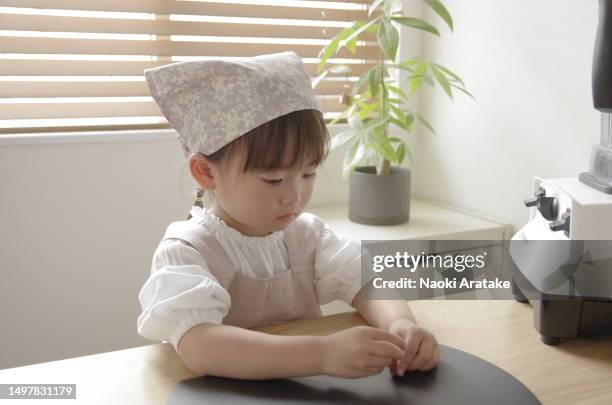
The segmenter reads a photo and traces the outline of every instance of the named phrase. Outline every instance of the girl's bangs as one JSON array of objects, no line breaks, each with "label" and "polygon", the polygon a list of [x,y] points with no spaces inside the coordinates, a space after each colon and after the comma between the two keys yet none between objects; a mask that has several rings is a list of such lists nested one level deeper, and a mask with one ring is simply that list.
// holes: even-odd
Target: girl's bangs
[{"label": "girl's bangs", "polygon": [[[321,164],[327,156],[329,145],[329,135],[326,124],[320,111],[310,109],[292,112],[268,122],[256,128],[239,138],[242,147],[246,148],[247,156],[243,171],[271,171],[299,165],[301,167]],[[289,161],[282,162],[286,152],[291,154]]]}]

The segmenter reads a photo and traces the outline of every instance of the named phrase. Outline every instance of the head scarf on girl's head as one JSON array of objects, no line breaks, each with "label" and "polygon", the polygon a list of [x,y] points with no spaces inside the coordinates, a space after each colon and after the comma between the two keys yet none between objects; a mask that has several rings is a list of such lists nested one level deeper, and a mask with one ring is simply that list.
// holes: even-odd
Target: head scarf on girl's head
[{"label": "head scarf on girl's head", "polygon": [[319,110],[309,75],[298,55],[292,51],[273,54],[225,60],[208,60],[181,62],[150,69],[144,71],[149,88],[162,113],[177,132],[185,156],[198,152],[208,156],[253,129],[276,118],[295,111],[310,109]]}]

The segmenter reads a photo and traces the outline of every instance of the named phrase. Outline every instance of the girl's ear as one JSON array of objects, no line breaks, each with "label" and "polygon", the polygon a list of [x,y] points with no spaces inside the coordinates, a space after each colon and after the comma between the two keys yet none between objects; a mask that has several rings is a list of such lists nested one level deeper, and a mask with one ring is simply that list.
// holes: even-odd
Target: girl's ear
[{"label": "girl's ear", "polygon": [[213,174],[214,169],[213,167],[213,163],[201,154],[192,154],[189,159],[189,165],[191,174],[195,181],[203,188],[207,190],[212,190],[216,189],[215,178]]}]

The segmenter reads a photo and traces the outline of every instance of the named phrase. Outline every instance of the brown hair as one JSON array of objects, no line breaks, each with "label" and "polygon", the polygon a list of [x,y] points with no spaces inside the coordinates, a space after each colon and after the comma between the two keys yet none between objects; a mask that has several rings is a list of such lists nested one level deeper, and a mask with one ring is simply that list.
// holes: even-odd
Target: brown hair
[{"label": "brown hair", "polygon": [[241,148],[245,148],[247,156],[243,170],[245,172],[256,170],[273,170],[281,168],[281,162],[283,154],[288,144],[293,144],[293,153],[291,158],[290,165],[309,163],[320,164],[326,157],[329,144],[329,134],[321,113],[316,110],[309,109],[296,111],[279,117],[265,123],[253,129],[207,157],[208,159],[217,163],[231,157]]},{"label": "brown hair", "polygon": [[[288,145],[292,146],[292,154],[289,166],[300,165],[321,164],[325,159],[329,150],[330,136],[321,112],[313,109],[306,109],[297,111],[278,117],[259,126],[246,133],[217,151],[205,157],[213,162],[220,163],[232,157],[244,148],[247,157],[242,172],[265,170],[274,170],[283,168],[282,161],[283,155]],[[202,198],[205,190],[198,189],[194,205],[202,207]]]}]

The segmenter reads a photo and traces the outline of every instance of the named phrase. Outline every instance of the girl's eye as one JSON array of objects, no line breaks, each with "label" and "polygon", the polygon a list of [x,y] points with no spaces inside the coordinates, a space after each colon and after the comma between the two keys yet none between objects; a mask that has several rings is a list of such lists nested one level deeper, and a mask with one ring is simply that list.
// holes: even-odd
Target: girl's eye
[{"label": "girl's eye", "polygon": [[[273,186],[277,186],[281,184],[283,181],[283,179],[266,179],[262,178],[262,179],[265,183]],[[316,173],[309,173],[302,175],[303,179],[309,180],[310,179],[314,178],[316,175]]]},{"label": "girl's eye", "polygon": [[275,186],[280,184],[282,181],[282,179],[261,179],[266,183]]}]

